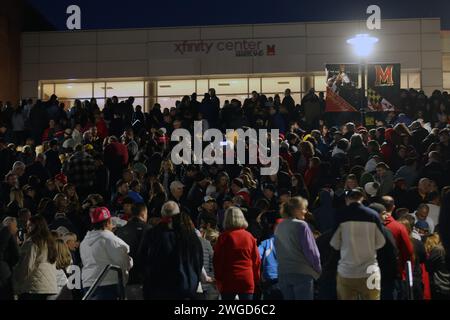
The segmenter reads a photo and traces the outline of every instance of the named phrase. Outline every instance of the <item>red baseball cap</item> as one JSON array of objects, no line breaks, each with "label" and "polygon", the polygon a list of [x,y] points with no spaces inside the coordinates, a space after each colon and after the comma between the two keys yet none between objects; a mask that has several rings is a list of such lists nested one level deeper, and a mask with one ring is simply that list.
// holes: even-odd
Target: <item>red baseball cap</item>
[{"label": "red baseball cap", "polygon": [[90,214],[91,223],[93,224],[97,223],[110,219],[111,217],[110,211],[105,207],[98,207],[91,211]]},{"label": "red baseball cap", "polygon": [[55,180],[56,180],[64,184],[67,184],[68,180],[66,176],[62,173],[60,173],[55,176]]}]

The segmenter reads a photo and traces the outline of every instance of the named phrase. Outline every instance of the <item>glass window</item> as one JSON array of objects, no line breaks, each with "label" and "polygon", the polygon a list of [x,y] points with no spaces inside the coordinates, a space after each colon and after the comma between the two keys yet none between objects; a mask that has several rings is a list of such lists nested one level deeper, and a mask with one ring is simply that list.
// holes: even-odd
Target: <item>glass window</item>
[{"label": "glass window", "polygon": [[450,73],[444,73],[443,76],[443,85],[444,89],[445,89],[449,90],[450,88]]},{"label": "glass window", "polygon": [[135,107],[139,105],[142,107],[142,111],[144,108],[144,98],[142,97],[135,97],[134,106]]},{"label": "glass window", "polygon": [[198,97],[198,100],[202,100],[200,98],[201,96],[203,99],[204,94],[208,92],[209,87],[208,83],[208,79],[206,79],[196,80],[197,84],[197,91],[196,91],[199,98]]},{"label": "glass window", "polygon": [[42,93],[43,91],[42,98],[44,100],[48,100],[53,93],[54,95],[54,85],[53,83],[51,84],[43,84],[42,87]]},{"label": "glass window", "polygon": [[224,105],[225,104],[225,100],[228,100],[230,103],[232,99],[236,99],[238,100],[243,104],[246,98],[247,100],[248,96],[249,95],[218,95],[218,97],[220,101],[220,105],[221,109]]},{"label": "glass window", "polygon": [[262,78],[262,85],[261,92],[265,94],[268,93],[272,93],[283,92],[289,88],[293,92],[301,92],[301,84],[300,77],[274,77],[272,78]]},{"label": "glass window", "polygon": [[261,92],[261,78],[250,78],[249,81],[249,93],[252,93],[250,92],[255,91],[259,93]]},{"label": "glass window", "polygon": [[176,101],[179,100],[180,102],[182,97],[159,97],[158,96],[157,101],[161,106],[161,109],[163,112],[164,108],[169,108],[169,109],[176,106]]},{"label": "glass window", "polygon": [[106,87],[106,83],[104,82],[98,82],[94,83],[94,97],[103,98],[105,97]]},{"label": "glass window", "polygon": [[118,97],[127,97],[134,96],[132,97],[144,96],[144,81],[134,81],[132,82],[107,82],[106,85],[107,93],[107,97],[117,96]]},{"label": "glass window", "polygon": [[326,91],[326,76],[314,76],[314,87],[316,92],[325,91]]},{"label": "glass window", "polygon": [[406,73],[401,73],[401,88],[404,89],[409,89],[408,86],[408,74]]},{"label": "glass window", "polygon": [[248,83],[247,78],[237,78],[235,79],[210,79],[209,83],[209,87],[215,89],[217,95],[230,94],[239,94],[248,93]]},{"label": "glass window", "polygon": [[420,89],[421,87],[421,76],[419,72],[415,72],[413,73],[409,73],[409,77],[408,75],[409,80],[408,82],[409,88]]},{"label": "glass window", "polygon": [[291,94],[291,95],[294,100],[295,104],[300,104],[301,102],[301,94],[299,93],[295,93]]},{"label": "glass window", "polygon": [[69,99],[65,98],[63,99],[59,99],[59,102],[64,104],[65,111],[66,110],[70,110],[74,105],[74,103],[75,99]]},{"label": "glass window", "polygon": [[176,81],[158,81],[158,93],[156,93],[160,96],[191,95],[194,91],[195,93],[195,80],[178,80]]},{"label": "glass window", "polygon": [[91,98],[92,96],[92,83],[65,83],[61,84],[56,84],[55,87],[55,91],[56,95],[60,98],[60,100],[64,98],[70,98],[74,99],[81,98]]},{"label": "glass window", "polygon": [[103,110],[104,106],[105,106],[106,100],[101,98],[96,98],[98,107],[101,109],[99,110]]},{"label": "glass window", "polygon": [[443,57],[443,71],[450,71],[450,54],[444,54]]}]

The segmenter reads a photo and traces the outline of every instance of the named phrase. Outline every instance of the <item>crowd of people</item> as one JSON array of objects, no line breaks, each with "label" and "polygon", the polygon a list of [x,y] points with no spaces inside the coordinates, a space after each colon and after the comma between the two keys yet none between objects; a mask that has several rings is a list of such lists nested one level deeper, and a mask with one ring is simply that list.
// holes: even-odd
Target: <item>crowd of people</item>
[{"label": "crowd of people", "polygon": [[[334,299],[397,300],[450,299],[450,208],[450,95],[436,91],[428,98],[422,91],[403,90],[397,112],[378,113],[376,125],[367,128],[357,121],[340,123],[334,114],[325,113],[324,94],[310,90],[297,105],[287,88],[282,99],[279,94],[271,97],[255,92],[243,102],[235,99],[221,103],[213,88],[199,101],[195,93],[184,97],[174,107],[162,109],[157,103],[146,112],[131,97],[123,101],[112,96],[101,110],[94,99],[87,101],[75,100],[73,106],[64,106],[54,94],[46,101],[23,100],[19,105],[0,102],[0,279],[0,299],[14,300],[82,299],[107,265],[120,266],[127,299],[290,300]],[[260,175],[261,164],[172,164],[171,151],[178,141],[171,141],[172,131],[181,128],[194,132],[194,121],[202,121],[203,128],[218,128],[225,133],[225,129],[252,128],[279,129],[279,170],[275,175]],[[115,273],[109,273],[90,295],[95,300],[112,300],[121,298],[121,282]]]}]

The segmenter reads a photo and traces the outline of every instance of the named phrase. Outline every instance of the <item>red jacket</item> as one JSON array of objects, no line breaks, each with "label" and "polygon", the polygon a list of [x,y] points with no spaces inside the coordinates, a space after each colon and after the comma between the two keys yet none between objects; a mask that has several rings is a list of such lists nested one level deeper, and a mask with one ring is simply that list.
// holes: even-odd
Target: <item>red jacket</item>
[{"label": "red jacket", "polygon": [[388,216],[384,221],[384,225],[390,230],[396,242],[397,247],[399,251],[399,272],[405,280],[406,274],[406,263],[409,259],[409,261],[413,262],[413,257],[414,249],[407,230],[405,226],[395,220],[392,216]]},{"label": "red jacket", "polygon": [[220,235],[214,249],[214,258],[213,256],[214,271],[217,287],[220,293],[246,293],[251,294],[255,292],[255,285],[260,281],[260,260],[259,251],[255,239],[250,233],[243,229],[226,230]]}]

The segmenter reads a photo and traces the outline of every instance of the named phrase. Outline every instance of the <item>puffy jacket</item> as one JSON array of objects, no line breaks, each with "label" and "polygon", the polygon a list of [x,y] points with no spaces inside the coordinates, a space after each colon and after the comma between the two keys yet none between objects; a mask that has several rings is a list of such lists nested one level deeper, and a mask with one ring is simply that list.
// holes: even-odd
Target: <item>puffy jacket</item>
[{"label": "puffy jacket", "polygon": [[[88,232],[86,236],[80,245],[80,253],[83,266],[82,273],[82,279],[83,287],[86,288],[90,287],[108,264],[118,265],[123,271],[125,285],[128,279],[128,271],[133,267],[133,260],[128,254],[130,250],[128,245],[123,240],[116,236],[111,231],[105,230],[94,230]],[[111,271],[104,279],[101,284],[103,286],[117,284],[118,280],[117,275]]]},{"label": "puffy jacket", "polygon": [[18,264],[15,267],[13,271],[13,284],[15,293],[18,294],[28,293],[35,294],[58,294],[56,275],[56,265],[48,262],[48,255],[47,247],[43,246],[40,251],[38,246],[28,239],[22,246],[20,250],[20,256]]}]

